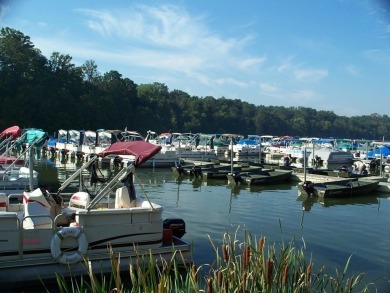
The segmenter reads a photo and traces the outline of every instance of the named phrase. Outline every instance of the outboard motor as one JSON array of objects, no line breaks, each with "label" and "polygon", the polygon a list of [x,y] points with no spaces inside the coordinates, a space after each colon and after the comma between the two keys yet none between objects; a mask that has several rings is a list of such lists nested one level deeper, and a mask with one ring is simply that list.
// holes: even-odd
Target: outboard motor
[{"label": "outboard motor", "polygon": [[283,159],[283,166],[290,166],[290,157],[289,156],[285,156]]},{"label": "outboard motor", "polygon": [[176,168],[176,170],[180,176],[181,175],[184,173],[184,169],[180,163]]},{"label": "outboard motor", "polygon": [[304,181],[302,185],[303,189],[309,194],[313,194],[314,190],[314,186],[312,182],[310,181]]},{"label": "outboard motor", "polygon": [[164,229],[168,229],[172,231],[172,235],[180,239],[186,232],[185,223],[183,219],[173,218],[175,219],[165,219],[163,222],[163,227]]},{"label": "outboard motor", "polygon": [[199,178],[202,174],[202,172],[201,167],[197,166],[194,166],[192,170],[192,172],[196,178]]},{"label": "outboard motor", "polygon": [[78,160],[82,160],[84,155],[84,153],[82,152],[78,152],[77,151],[76,156]]},{"label": "outboard motor", "polygon": [[240,172],[234,172],[232,175],[233,178],[236,184],[238,184],[241,180]]},{"label": "outboard motor", "polygon": [[341,166],[341,167],[340,171],[343,172],[348,172],[348,167],[346,166]]},{"label": "outboard motor", "polygon": [[51,154],[51,156],[54,156],[56,152],[56,149],[53,147],[52,146],[49,150]]},{"label": "outboard motor", "polygon": [[122,158],[119,156],[115,156],[114,160],[113,161],[113,165],[116,167],[123,167],[123,163],[124,165]]}]

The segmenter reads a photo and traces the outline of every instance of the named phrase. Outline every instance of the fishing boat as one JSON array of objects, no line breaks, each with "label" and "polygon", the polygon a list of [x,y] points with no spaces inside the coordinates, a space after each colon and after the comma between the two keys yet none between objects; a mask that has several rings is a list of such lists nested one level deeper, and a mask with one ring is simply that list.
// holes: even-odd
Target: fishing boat
[{"label": "fishing boat", "polygon": [[190,245],[181,239],[185,232],[185,222],[181,219],[162,219],[162,206],[151,201],[146,194],[142,197],[136,196],[134,182],[136,178],[135,169],[159,151],[161,147],[142,141],[116,142],[98,155],[104,157],[112,154],[135,155],[134,163],[119,170],[111,180],[102,184],[100,189],[94,197],[87,191],[79,191],[71,195],[68,202],[64,201],[64,190],[84,172],[99,162],[98,156],[94,156],[66,180],[55,193],[49,193],[45,188],[38,188],[14,197],[1,194],[0,213],[0,284],[8,284],[18,282],[28,282],[39,279],[41,280],[54,279],[58,276],[77,276],[85,274],[90,270],[94,273],[106,273],[112,270],[109,247],[121,258],[120,265],[121,270],[128,270],[131,263],[153,260],[158,263],[165,261],[175,260],[179,263],[190,261]]},{"label": "fishing boat", "polygon": [[348,179],[337,180],[331,181],[314,183],[310,181],[305,181],[297,186],[299,195],[315,196],[320,197],[326,198],[349,197],[357,196],[362,195],[366,195],[373,191],[377,188],[379,184],[379,180],[364,180],[360,178],[350,178]]},{"label": "fishing boat", "polygon": [[227,175],[228,180],[228,184],[234,186],[240,184],[255,185],[278,184],[289,180],[292,174],[292,170],[276,169],[278,170],[272,169],[264,169],[260,171],[250,172],[240,172]]}]

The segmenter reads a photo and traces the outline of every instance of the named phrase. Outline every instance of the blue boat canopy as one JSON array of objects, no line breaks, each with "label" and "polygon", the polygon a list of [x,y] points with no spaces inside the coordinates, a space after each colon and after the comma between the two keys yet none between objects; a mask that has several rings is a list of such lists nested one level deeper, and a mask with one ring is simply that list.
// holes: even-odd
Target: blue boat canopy
[{"label": "blue boat canopy", "polygon": [[390,147],[385,145],[385,146],[380,147],[370,152],[368,152],[367,157],[368,159],[379,158],[381,155],[382,153],[382,157],[388,157],[386,156],[390,155]]}]

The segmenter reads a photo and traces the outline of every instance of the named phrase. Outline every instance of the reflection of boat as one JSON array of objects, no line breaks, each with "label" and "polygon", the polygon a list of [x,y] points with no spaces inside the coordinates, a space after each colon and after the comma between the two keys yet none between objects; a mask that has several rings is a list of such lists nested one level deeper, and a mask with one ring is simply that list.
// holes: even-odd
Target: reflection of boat
[{"label": "reflection of boat", "polygon": [[297,187],[300,194],[304,194],[321,197],[350,197],[354,196],[365,195],[371,192],[376,189],[379,184],[379,181],[373,180],[366,180],[351,178],[352,179],[337,180],[329,182],[314,183],[310,181],[306,181],[298,185]]},{"label": "reflection of boat", "polygon": [[[190,258],[190,245],[180,239],[185,234],[185,222],[180,219],[172,219],[162,220],[162,206],[152,203],[146,195],[146,200],[136,196],[133,181],[135,168],[159,151],[160,147],[141,141],[115,143],[100,154],[104,156],[114,154],[130,154],[135,155],[134,163],[122,169],[92,198],[88,192],[79,191],[72,195],[68,203],[63,203],[61,192],[86,170],[99,161],[96,155],[81,167],[62,184],[56,194],[50,194],[46,190],[38,188],[30,192],[24,192],[22,197],[15,199],[1,195],[0,230],[0,283],[28,282],[34,280],[55,279],[56,275],[63,276],[87,274],[90,267],[93,273],[106,273],[112,270],[110,256],[107,248],[109,246],[125,260],[120,262],[121,269],[127,269],[132,261],[150,261],[150,257],[159,264],[163,260],[169,261],[175,256],[176,263],[187,262]],[[84,258],[89,260],[88,269],[85,264]]]},{"label": "reflection of boat", "polygon": [[314,204],[317,203],[324,207],[329,207],[343,205],[364,205],[379,204],[379,199],[375,196],[362,196],[358,197],[340,198],[324,198],[309,196],[298,196],[297,200],[302,202],[302,206],[304,211],[309,211]]},{"label": "reflection of boat", "polygon": [[[291,190],[293,185],[295,184],[293,184],[289,182],[282,182],[284,183],[280,183],[273,185],[274,184],[268,185],[243,185],[245,184],[233,185],[229,184],[228,186],[233,190],[235,194],[239,194],[241,190],[249,191],[251,193],[272,192],[279,192],[282,190]],[[226,185],[226,180],[225,183]]]},{"label": "reflection of boat", "polygon": [[344,199],[336,198],[318,198],[318,203],[325,207],[335,206],[340,205],[363,205],[378,204],[379,202],[378,198],[375,196],[359,196],[361,197],[343,198]]},{"label": "reflection of boat", "polygon": [[292,174],[292,170],[288,170],[278,169],[276,170],[272,169],[270,170],[264,170],[258,171],[254,173],[249,172],[247,173],[245,172],[227,175],[228,181],[230,185],[242,184],[251,185],[277,184],[289,180]]}]

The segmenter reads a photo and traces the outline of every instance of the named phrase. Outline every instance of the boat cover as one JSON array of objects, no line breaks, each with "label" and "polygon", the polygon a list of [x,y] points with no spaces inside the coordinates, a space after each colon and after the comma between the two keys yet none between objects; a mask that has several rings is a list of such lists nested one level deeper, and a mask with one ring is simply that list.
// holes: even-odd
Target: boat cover
[{"label": "boat cover", "polygon": [[110,155],[131,155],[135,156],[134,166],[137,166],[148,160],[156,154],[161,150],[161,146],[156,145],[143,141],[128,141],[124,142],[118,142],[114,143],[106,149],[97,155],[104,157]]},{"label": "boat cover", "polygon": [[13,139],[12,137],[13,140],[17,138],[21,135],[21,130],[19,126],[13,126],[6,129],[0,133],[0,138],[6,137],[12,135]]},{"label": "boat cover", "polygon": [[19,148],[21,145],[25,143],[30,144],[34,142],[35,147],[42,147],[43,145],[49,138],[48,134],[41,129],[40,129],[31,128],[26,130],[20,138],[19,137],[17,141],[15,141],[15,145]]},{"label": "boat cover", "polygon": [[368,152],[367,157],[368,158],[370,159],[380,157],[382,154],[382,157],[386,157],[390,155],[390,147],[385,145],[383,146],[378,148],[372,151]]},{"label": "boat cover", "polygon": [[47,137],[47,133],[45,132],[41,129],[37,129],[31,128],[26,131],[26,137],[25,142],[27,143],[31,143],[38,139],[40,139],[46,137]]}]

